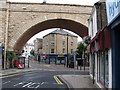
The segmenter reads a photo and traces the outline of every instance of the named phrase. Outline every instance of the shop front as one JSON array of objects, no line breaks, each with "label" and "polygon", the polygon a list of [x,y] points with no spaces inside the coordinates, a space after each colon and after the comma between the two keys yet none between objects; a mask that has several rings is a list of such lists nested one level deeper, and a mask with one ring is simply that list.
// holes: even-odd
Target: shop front
[{"label": "shop front", "polygon": [[109,26],[111,33],[112,47],[112,87],[115,88],[120,88],[120,81],[119,83],[120,79],[120,69],[119,71],[120,65],[120,14],[115,20],[114,22],[109,25]]},{"label": "shop front", "polygon": [[54,64],[61,65],[61,64],[65,65],[66,61],[66,59],[67,55],[57,54],[50,54],[46,55],[46,63],[50,64]]},{"label": "shop front", "polygon": [[120,0],[106,0],[107,17],[108,22],[108,26],[111,33],[111,44],[112,48],[111,46],[112,50],[112,66],[111,64],[112,70],[112,88],[118,88],[119,90],[120,86],[120,81],[119,83],[120,79],[120,69],[119,71],[120,65]]},{"label": "shop front", "polygon": [[94,78],[96,82],[101,88],[109,88],[109,81],[110,83],[109,78],[109,63],[110,65],[109,61],[111,60],[110,55],[111,50],[111,46],[110,33],[108,28],[106,26],[103,30],[96,34],[96,35],[91,41],[90,46],[91,58],[91,62],[90,62],[92,67],[91,72],[91,73],[93,77],[93,84],[94,82]]}]

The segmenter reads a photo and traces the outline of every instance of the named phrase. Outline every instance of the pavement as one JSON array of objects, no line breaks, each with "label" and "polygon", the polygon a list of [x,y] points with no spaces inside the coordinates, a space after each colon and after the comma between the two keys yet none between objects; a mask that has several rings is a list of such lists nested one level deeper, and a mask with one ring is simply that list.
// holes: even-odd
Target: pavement
[{"label": "pavement", "polygon": [[[60,79],[61,80],[65,83],[66,83],[69,88],[98,88],[93,84],[92,83],[92,78],[91,80],[90,75],[79,75],[73,74],[71,75],[58,75],[58,76]],[[25,69],[18,69],[16,68],[12,69],[0,70],[0,72],[2,72],[0,75],[0,76],[5,75],[16,73],[24,72],[38,70],[44,70],[40,68],[29,67],[31,68],[26,67]],[[51,68],[50,67],[50,65],[44,64],[42,65],[45,67]],[[73,70],[75,69],[70,69],[70,68],[67,70]],[[66,67],[62,66],[60,67],[64,68]],[[34,64],[35,66],[35,61]],[[46,70],[48,69],[43,69]],[[37,62],[36,64],[38,64]],[[77,72],[77,69],[76,70]]]},{"label": "pavement", "polygon": [[73,89],[77,88],[75,89],[80,88],[87,88],[85,89],[89,88],[93,89],[97,89],[97,88],[92,82],[92,78],[91,80],[90,75],[59,75],[59,78],[64,82],[67,84],[68,88],[75,88]]}]

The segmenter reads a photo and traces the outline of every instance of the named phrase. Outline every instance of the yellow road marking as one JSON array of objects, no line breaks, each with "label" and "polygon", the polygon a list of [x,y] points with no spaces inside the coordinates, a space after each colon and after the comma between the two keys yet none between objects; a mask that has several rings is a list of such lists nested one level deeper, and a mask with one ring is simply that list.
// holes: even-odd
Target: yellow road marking
[{"label": "yellow road marking", "polygon": [[25,74],[36,72],[45,71],[56,71],[54,70],[42,69],[41,70],[33,71],[31,71],[23,73],[12,74],[10,75],[0,76],[0,78],[3,78],[15,76]]},{"label": "yellow road marking", "polygon": [[27,73],[22,73],[9,75],[0,77],[1,78],[3,78],[15,76],[25,74],[32,73],[34,72],[25,72]]},{"label": "yellow road marking", "polygon": [[59,84],[64,84],[56,77],[58,76],[54,76],[55,81]]},{"label": "yellow road marking", "polygon": [[0,76],[0,78],[3,78],[15,76],[25,74],[36,72],[45,71],[56,71],[54,70],[43,69],[41,70],[35,71],[31,71],[23,73],[13,74],[12,75]]}]

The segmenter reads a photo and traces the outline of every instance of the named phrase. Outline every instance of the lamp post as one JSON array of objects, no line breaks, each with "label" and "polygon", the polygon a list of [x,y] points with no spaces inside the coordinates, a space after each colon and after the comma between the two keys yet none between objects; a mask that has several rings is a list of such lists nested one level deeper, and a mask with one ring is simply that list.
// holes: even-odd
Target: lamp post
[{"label": "lamp post", "polygon": [[2,69],[4,69],[4,47],[2,45]]},{"label": "lamp post", "polygon": [[29,67],[29,62],[30,56],[28,56],[28,69]]},{"label": "lamp post", "polygon": [[68,58],[68,33],[67,35],[67,68],[69,63]]}]

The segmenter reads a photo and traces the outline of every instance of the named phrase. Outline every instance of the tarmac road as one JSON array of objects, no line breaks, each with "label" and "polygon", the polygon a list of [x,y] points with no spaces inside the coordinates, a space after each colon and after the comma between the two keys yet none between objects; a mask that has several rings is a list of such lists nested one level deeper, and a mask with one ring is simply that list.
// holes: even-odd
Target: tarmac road
[{"label": "tarmac road", "polygon": [[35,71],[31,71],[22,73],[22,72],[20,73],[12,74],[4,76],[2,76],[2,88],[22,88],[20,89],[25,88],[35,88],[33,89],[42,88],[68,88],[66,84],[61,81],[57,76],[58,75],[70,75],[75,73],[80,75],[81,74],[87,75],[89,73],[85,72],[75,71],[76,72],[70,71],[53,71],[47,70],[49,71],[45,70],[47,71],[41,70],[37,70]]}]

